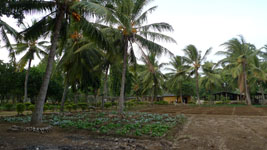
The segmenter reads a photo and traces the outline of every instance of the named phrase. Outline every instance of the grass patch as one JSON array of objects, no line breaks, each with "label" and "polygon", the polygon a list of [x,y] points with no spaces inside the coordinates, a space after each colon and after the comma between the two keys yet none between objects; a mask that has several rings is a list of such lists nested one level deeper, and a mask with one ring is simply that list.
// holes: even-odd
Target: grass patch
[{"label": "grass patch", "polygon": [[[171,129],[178,126],[182,126],[186,119],[183,115],[179,115],[173,116],[166,114],[155,114],[136,112],[125,112],[122,118],[117,112],[82,112],[80,113],[74,113],[68,116],[64,115],[56,114],[44,115],[43,122],[46,123],[63,128],[71,128],[84,129],[92,131],[98,133],[112,135],[132,136],[153,137],[162,137],[166,135]],[[3,117],[1,120],[8,122],[17,123],[15,122],[30,123],[30,116],[22,116],[20,117]]]},{"label": "grass patch", "polygon": [[267,105],[252,105],[255,107],[259,108],[263,108],[267,107]]},{"label": "grass patch", "polygon": [[239,107],[248,106],[245,104],[200,104],[202,105],[194,104],[189,104],[189,106],[194,107],[200,107],[198,106],[203,107]]}]

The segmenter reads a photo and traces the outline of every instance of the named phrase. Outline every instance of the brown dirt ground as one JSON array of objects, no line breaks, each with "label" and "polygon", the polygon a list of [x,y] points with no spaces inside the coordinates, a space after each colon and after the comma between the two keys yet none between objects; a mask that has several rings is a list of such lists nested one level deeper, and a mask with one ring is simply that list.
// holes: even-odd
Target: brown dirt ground
[{"label": "brown dirt ground", "polygon": [[228,107],[224,106],[220,107],[196,107],[180,105],[180,106],[169,106],[152,106],[138,110],[138,111],[144,112],[178,114],[184,113],[188,119],[183,128],[179,133],[175,133],[162,139],[148,139],[105,136],[97,135],[84,130],[68,130],[57,128],[53,128],[52,132],[46,134],[42,134],[23,132],[8,132],[7,129],[13,124],[7,123],[0,123],[0,149],[7,150],[55,150],[88,150],[92,149],[97,150],[125,149],[156,150],[237,150],[267,150],[267,108],[260,108],[244,106],[240,107]]},{"label": "brown dirt ground", "polygon": [[225,106],[219,107],[203,107],[181,106],[163,106],[155,107],[154,108],[139,110],[143,112],[162,113],[167,113],[178,114],[182,113],[187,116],[188,120],[183,129],[173,140],[172,149],[179,150],[267,150],[267,107],[259,108],[246,106],[238,107],[229,107]]}]

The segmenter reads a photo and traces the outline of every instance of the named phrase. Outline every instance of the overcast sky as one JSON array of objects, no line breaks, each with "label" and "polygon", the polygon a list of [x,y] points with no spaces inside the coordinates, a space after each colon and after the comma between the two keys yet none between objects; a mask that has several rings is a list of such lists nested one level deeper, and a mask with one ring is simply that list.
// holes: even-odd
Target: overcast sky
[{"label": "overcast sky", "polygon": [[[213,55],[218,51],[225,49],[219,45],[238,35],[243,35],[247,42],[254,44],[259,48],[267,44],[267,0],[154,0],[150,6],[158,5],[158,9],[149,16],[149,22],[166,22],[172,25],[175,31],[172,33],[167,33],[177,41],[177,44],[161,43],[166,47],[170,49],[175,55],[183,55],[182,49],[191,44],[195,45],[200,50],[204,51],[212,46],[213,50],[207,60],[217,62],[221,57]],[[0,59],[7,62],[8,51],[1,50]],[[2,19],[14,26],[16,25],[15,21],[7,18]],[[170,58],[166,56],[161,58],[162,61],[168,62]]]}]

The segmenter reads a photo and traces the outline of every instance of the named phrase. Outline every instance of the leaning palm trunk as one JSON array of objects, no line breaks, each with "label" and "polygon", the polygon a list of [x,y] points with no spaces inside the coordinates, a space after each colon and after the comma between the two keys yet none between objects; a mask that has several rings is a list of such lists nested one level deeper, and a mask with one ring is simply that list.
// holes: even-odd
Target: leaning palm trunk
[{"label": "leaning palm trunk", "polygon": [[64,110],[64,105],[65,103],[68,90],[68,84],[66,84],[64,88],[63,95],[62,96],[61,103],[60,112],[63,112]]},{"label": "leaning palm trunk", "polygon": [[247,82],[247,78],[246,67],[245,63],[243,63],[243,69],[244,79],[245,93],[246,101],[248,105],[251,105],[251,102],[250,95]]},{"label": "leaning palm trunk", "polygon": [[197,99],[197,103],[200,104],[199,91],[199,77],[198,70],[196,70],[196,85]]},{"label": "leaning palm trunk", "polygon": [[121,87],[120,91],[119,106],[119,113],[122,114],[123,112],[124,107],[124,103],[125,85],[126,76],[127,62],[127,58],[128,54],[127,56],[128,44],[128,38],[126,37],[124,37],[124,41],[123,44],[124,42],[123,53],[124,57],[123,58],[123,67],[122,74]]},{"label": "leaning palm trunk", "polygon": [[89,95],[88,96],[88,91],[87,89],[85,93],[86,101],[89,105],[90,104]]},{"label": "leaning palm trunk", "polygon": [[78,91],[76,91],[74,97],[74,103],[77,104],[79,99],[79,95]]},{"label": "leaning palm trunk", "polygon": [[105,74],[104,85],[104,98],[102,98],[102,110],[104,107],[104,100],[108,99],[107,98],[107,86],[108,74],[109,66],[107,66]]},{"label": "leaning palm trunk", "polygon": [[32,60],[31,59],[29,60],[28,69],[26,73],[24,87],[24,102],[28,101],[27,100],[28,95],[27,94],[28,81],[30,69],[31,67],[31,62]]},{"label": "leaning palm trunk", "polygon": [[180,82],[180,97],[181,103],[183,103],[184,104],[182,96],[182,82]]},{"label": "leaning palm trunk", "polygon": [[34,125],[42,123],[43,109],[44,104],[46,96],[49,83],[52,72],[54,61],[54,57],[56,53],[56,49],[58,40],[63,18],[64,18],[64,9],[62,8],[60,9],[59,7],[56,19],[53,37],[51,43],[51,48],[49,54],[46,70],[40,90],[38,96],[34,111],[32,115],[31,122]]},{"label": "leaning palm trunk", "polygon": [[153,99],[152,103],[154,103],[157,99],[157,83],[158,85],[155,75],[153,76],[154,80],[154,86]]},{"label": "leaning palm trunk", "polygon": [[266,103],[265,102],[265,93],[264,95],[263,85],[261,83],[260,87],[262,96],[262,104]]},{"label": "leaning palm trunk", "polygon": [[152,104],[157,101],[157,85],[154,85],[154,89],[153,96]]}]

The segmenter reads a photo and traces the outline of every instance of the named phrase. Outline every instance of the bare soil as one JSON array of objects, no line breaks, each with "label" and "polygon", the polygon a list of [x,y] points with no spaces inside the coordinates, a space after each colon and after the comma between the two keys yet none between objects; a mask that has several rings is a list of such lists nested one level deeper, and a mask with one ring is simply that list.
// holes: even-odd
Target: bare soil
[{"label": "bare soil", "polygon": [[267,108],[261,108],[244,106],[240,107],[228,107],[226,106],[218,107],[178,106],[152,106],[138,110],[137,111],[154,113],[185,114],[188,119],[186,123],[181,131],[173,130],[173,133],[161,139],[135,138],[120,137],[97,135],[85,130],[77,130],[73,129],[69,130],[53,127],[52,132],[44,134],[25,132],[9,132],[8,129],[14,124],[8,123],[0,123],[0,149],[7,150],[89,150],[109,150],[118,149],[157,150],[267,150]]},{"label": "bare soil", "polygon": [[259,108],[246,106],[238,107],[230,107],[226,106],[218,107],[203,107],[181,106],[160,106],[139,111],[145,111],[155,113],[170,113],[177,114],[182,113],[186,114],[188,120],[183,129],[177,136],[173,138],[173,142],[172,149],[183,150],[267,150],[267,107]]}]

